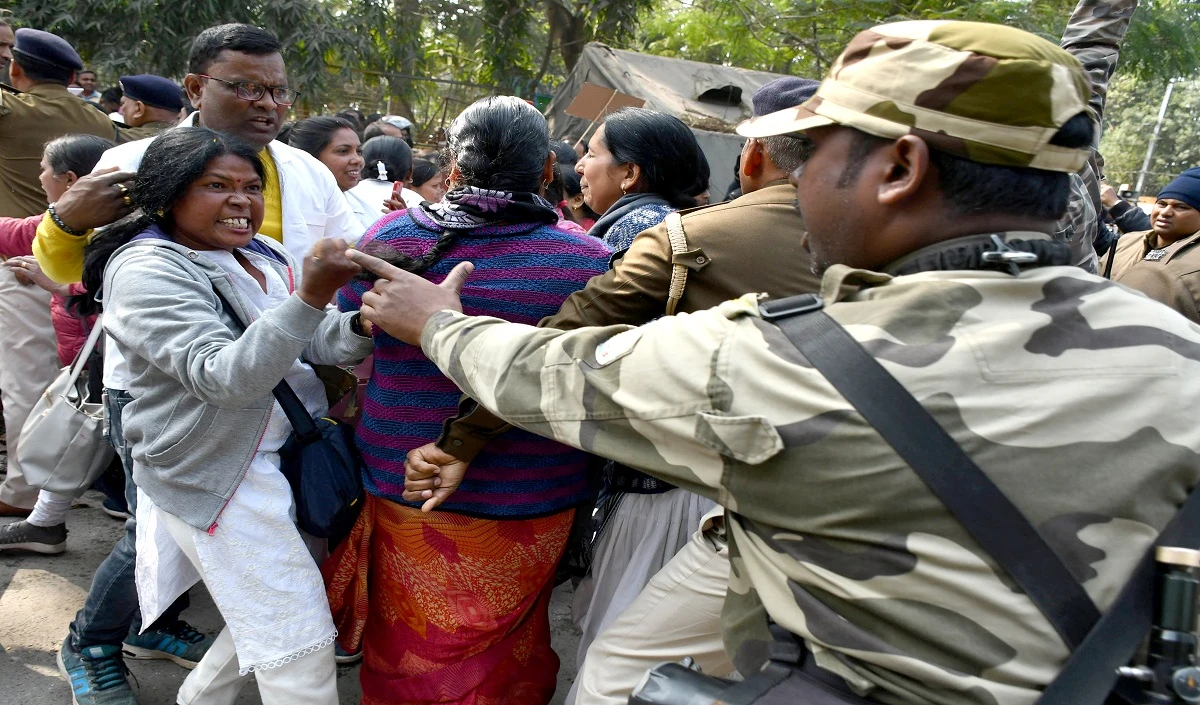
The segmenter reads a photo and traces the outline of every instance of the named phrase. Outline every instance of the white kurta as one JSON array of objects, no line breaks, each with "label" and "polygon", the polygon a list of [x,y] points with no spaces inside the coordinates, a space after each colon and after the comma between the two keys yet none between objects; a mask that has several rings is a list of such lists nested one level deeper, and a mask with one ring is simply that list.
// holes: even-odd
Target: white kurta
[{"label": "white kurta", "polygon": [[[365,231],[386,214],[382,210],[384,206],[384,201],[391,198],[393,194],[394,182],[374,179],[365,179],[349,190],[344,192],[349,206],[359,220]],[[407,208],[413,208],[418,206],[425,200],[416,192],[404,187],[401,193],[401,197]]]},{"label": "white kurta", "polygon": [[[291,488],[281,473],[278,450],[291,433],[291,425],[276,402],[263,438],[244,478],[217,519],[214,533],[191,529],[200,564],[198,572],[162,523],[162,513],[147,495],[138,490],[136,578],[144,625],[151,625],[176,598],[202,578],[232,633],[241,674],[281,665],[330,644],[336,634],[319,570],[295,523]],[[229,252],[215,251],[201,253],[226,270],[258,315],[281,304],[290,294],[285,281],[257,253],[242,251],[267,278],[266,293]],[[285,377],[312,415],[328,411],[322,385],[310,366],[298,360]]]}]

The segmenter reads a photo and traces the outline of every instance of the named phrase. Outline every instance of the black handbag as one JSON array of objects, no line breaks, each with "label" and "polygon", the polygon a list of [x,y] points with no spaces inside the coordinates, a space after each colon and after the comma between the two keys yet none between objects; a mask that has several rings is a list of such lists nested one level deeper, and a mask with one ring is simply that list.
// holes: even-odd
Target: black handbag
[{"label": "black handbag", "polygon": [[347,535],[357,519],[364,497],[361,460],[354,443],[354,429],[349,425],[328,417],[312,418],[286,381],[282,381],[272,391],[294,429],[280,451],[281,471],[291,486],[296,507],[297,523],[302,530],[316,537],[329,539],[334,545]]},{"label": "black handbag", "polygon": [[[363,505],[362,463],[354,442],[354,428],[326,416],[314,420],[287,381],[281,379],[272,392],[292,426],[292,432],[280,450],[281,470],[292,489],[298,526],[305,532],[316,537],[328,539],[332,546],[348,535]],[[216,295],[225,309],[236,322],[245,326],[223,295],[214,289]]]}]

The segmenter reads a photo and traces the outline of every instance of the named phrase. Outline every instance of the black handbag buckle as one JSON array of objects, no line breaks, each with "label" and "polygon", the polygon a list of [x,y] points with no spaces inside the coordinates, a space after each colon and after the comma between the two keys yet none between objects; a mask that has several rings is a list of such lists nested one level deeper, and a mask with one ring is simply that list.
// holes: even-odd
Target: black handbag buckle
[{"label": "black handbag buckle", "polygon": [[765,302],[759,305],[759,312],[762,319],[771,322],[781,319],[814,312],[823,309],[824,301],[820,295],[813,293],[808,293]]}]

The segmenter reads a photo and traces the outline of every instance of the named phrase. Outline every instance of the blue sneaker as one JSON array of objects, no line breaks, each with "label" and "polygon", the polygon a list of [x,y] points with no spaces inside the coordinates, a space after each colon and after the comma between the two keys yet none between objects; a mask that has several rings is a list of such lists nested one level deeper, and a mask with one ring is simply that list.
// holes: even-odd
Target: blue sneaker
[{"label": "blue sneaker", "polygon": [[128,671],[123,662],[120,648],[114,645],[91,646],[77,651],[72,645],[69,635],[61,647],[57,660],[60,671],[72,687],[73,705],[139,705],[126,677]]},{"label": "blue sneaker", "polygon": [[173,625],[169,625],[159,629],[151,629],[139,635],[130,634],[122,645],[126,655],[135,660],[149,660],[162,659],[169,660],[189,670],[195,667],[214,642],[215,638],[201,633],[180,619]]}]

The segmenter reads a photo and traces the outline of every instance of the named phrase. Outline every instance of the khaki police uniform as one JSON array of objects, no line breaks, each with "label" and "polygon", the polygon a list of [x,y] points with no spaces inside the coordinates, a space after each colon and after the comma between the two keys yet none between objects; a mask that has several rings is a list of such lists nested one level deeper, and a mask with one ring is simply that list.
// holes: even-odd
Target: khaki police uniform
[{"label": "khaki police uniform", "polygon": [[74,96],[61,84],[43,83],[19,94],[0,92],[0,217],[25,217],[46,211],[47,201],[39,183],[40,161],[45,143],[63,135],[77,133],[91,134],[111,140],[115,138],[115,125],[103,112]]},{"label": "khaki police uniform", "polygon": [[175,123],[163,121],[155,121],[145,123],[137,127],[130,127],[117,124],[116,137],[117,144],[121,144],[147,138],[155,137],[162,132],[175,126]]},{"label": "khaki police uniform", "polygon": [[1111,279],[1139,291],[1179,312],[1194,322],[1200,323],[1200,232],[1179,240],[1164,248],[1157,248],[1157,237],[1153,231],[1127,233],[1121,237],[1113,254],[1113,266]]},{"label": "khaki police uniform", "polygon": [[675,264],[689,269],[677,312],[703,310],[746,292],[769,292],[776,296],[818,291],[819,279],[811,270],[811,258],[802,246],[803,227],[795,208],[795,188],[780,180],[729,202],[682,211],[681,220],[687,243],[685,252],[674,254],[666,221],[641,233],[611,270],[592,279],[587,286],[567,299],[558,313],[542,321],[541,326],[564,329],[624,322],[645,322],[663,313]]}]

